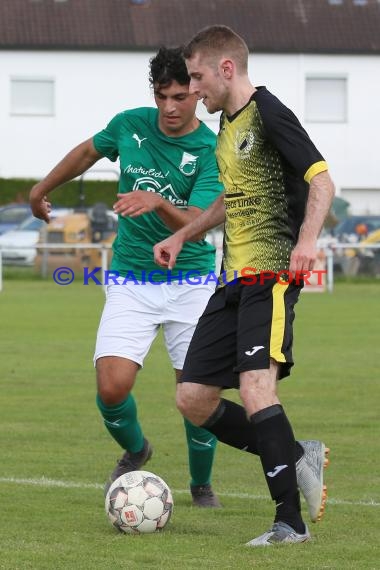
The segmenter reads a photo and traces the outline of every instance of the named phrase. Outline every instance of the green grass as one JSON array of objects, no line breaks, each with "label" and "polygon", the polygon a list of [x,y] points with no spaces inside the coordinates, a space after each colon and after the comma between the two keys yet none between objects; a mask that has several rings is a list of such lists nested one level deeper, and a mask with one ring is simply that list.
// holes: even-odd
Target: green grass
[{"label": "green grass", "polygon": [[[132,537],[118,534],[109,524],[104,514],[102,484],[120,452],[104,429],[95,405],[95,387],[92,354],[96,330],[104,299],[101,287],[76,284],[61,288],[49,280],[5,279],[0,298],[0,444],[2,457],[0,472],[0,570],[42,569],[199,569],[223,568],[252,569],[380,569],[380,556],[378,535],[380,500],[380,457],[378,345],[379,283],[337,284],[333,294],[303,294],[297,308],[295,353],[296,363],[291,379],[284,381],[280,388],[281,396],[298,438],[322,438],[331,448],[331,463],[326,473],[330,499],[323,522],[311,526],[313,541],[303,545],[263,549],[247,549],[242,544],[268,528],[272,519],[273,511],[258,459],[220,445],[217,452],[213,483],[224,505],[220,511],[198,510],[190,506],[186,453],[181,419],[174,406],[174,378],[160,336],[155,344],[138,379],[135,392],[145,433],[156,449],[148,468],[163,477],[173,489],[175,510],[168,528],[161,534]],[[237,398],[231,391],[227,396]]]}]

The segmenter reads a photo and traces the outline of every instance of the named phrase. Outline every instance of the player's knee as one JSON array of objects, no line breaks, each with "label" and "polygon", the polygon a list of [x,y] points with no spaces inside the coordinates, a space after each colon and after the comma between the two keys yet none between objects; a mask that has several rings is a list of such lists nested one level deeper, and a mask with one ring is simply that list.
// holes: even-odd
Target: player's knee
[{"label": "player's knee", "polygon": [[125,400],[128,396],[130,392],[129,386],[126,382],[121,379],[116,378],[112,375],[102,374],[97,374],[97,389],[99,396],[105,405],[109,406],[116,405]]},{"label": "player's knee", "polygon": [[116,405],[123,401],[127,398],[133,387],[135,379],[134,370],[130,370],[122,366],[116,366],[117,362],[113,359],[108,358],[98,359],[96,364],[97,380],[97,390],[100,397],[104,404],[109,406]]},{"label": "player's knee", "polygon": [[176,399],[176,403],[177,407],[181,414],[185,417],[187,417],[187,415],[189,407],[189,402],[186,402],[185,398],[181,394],[177,392]]},{"label": "player's knee", "polygon": [[271,370],[260,370],[258,371],[251,371],[248,373],[242,373],[240,379],[240,397],[245,408],[250,415],[254,412],[275,404],[278,403],[278,398],[276,392],[276,380]]},{"label": "player's knee", "polygon": [[177,407],[183,416],[196,426],[200,426],[207,420],[211,413],[213,408],[213,403],[212,399],[205,396],[200,385],[195,384],[179,384],[177,388],[176,399]]},{"label": "player's knee", "polygon": [[178,409],[184,417],[192,421],[192,417],[194,408],[194,400],[192,392],[187,389],[187,387],[182,384],[177,385],[176,398],[176,404]]},{"label": "player's knee", "polygon": [[98,392],[99,396],[104,404],[108,406],[112,406],[117,405],[128,397],[129,391],[124,388],[116,386],[108,385],[104,387],[98,386]]}]

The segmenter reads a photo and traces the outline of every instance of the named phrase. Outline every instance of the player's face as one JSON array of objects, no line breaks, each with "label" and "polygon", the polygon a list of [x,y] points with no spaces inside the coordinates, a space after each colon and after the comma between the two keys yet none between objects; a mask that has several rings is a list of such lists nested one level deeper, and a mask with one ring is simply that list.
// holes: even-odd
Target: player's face
[{"label": "player's face", "polygon": [[194,130],[198,125],[198,120],[195,115],[197,100],[196,94],[189,94],[189,85],[181,85],[174,80],[169,87],[162,87],[156,84],[154,87],[154,94],[155,100],[159,113],[159,127],[163,133],[169,136],[182,136]]},{"label": "player's face", "polygon": [[206,108],[209,113],[214,113],[224,109],[228,93],[224,84],[223,79],[219,71],[219,66],[217,62],[213,62],[209,59],[202,58],[201,54],[197,53],[191,58],[186,60],[186,64],[189,75],[191,79],[190,84],[190,93],[197,95],[198,99],[201,99]]}]

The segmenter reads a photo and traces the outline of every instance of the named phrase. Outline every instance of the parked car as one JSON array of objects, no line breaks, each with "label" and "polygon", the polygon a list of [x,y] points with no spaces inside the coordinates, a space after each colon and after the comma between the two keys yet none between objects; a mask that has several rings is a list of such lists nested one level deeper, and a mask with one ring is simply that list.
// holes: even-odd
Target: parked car
[{"label": "parked car", "polygon": [[[39,240],[41,229],[46,223],[30,214],[16,229],[6,232],[0,236],[0,246],[3,263],[9,265],[24,265],[29,266],[33,265],[37,253],[36,246]],[[57,209],[52,211],[50,217],[53,218],[66,215],[73,210],[67,209]]]},{"label": "parked car", "polygon": [[29,204],[13,204],[0,207],[0,235],[6,232],[14,229],[20,225],[24,220],[31,216],[31,210]]},{"label": "parked car", "polygon": [[331,232],[336,241],[341,242],[358,241],[367,237],[372,232],[380,228],[380,215],[354,215],[345,219],[335,226]]}]

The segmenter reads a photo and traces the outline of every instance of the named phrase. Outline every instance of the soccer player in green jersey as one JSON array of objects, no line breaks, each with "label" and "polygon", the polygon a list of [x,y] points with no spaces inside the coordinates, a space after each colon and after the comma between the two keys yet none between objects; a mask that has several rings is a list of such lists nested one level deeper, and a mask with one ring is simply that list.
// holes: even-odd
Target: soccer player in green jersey
[{"label": "soccer player in green jersey", "polygon": [[[299,489],[304,494],[312,521],[316,522],[322,517],[326,495],[323,481],[326,447],[321,441],[296,442],[290,423],[277,395],[277,381],[289,375],[293,363],[292,350],[294,310],[303,283],[302,272],[311,272],[317,253],[317,239],[332,202],[334,190],[326,162],[292,112],[264,87],[254,87],[248,76],[248,48],[242,38],[226,26],[211,26],[198,33],[185,48],[184,53],[190,78],[190,92],[199,96],[210,113],[222,111],[216,154],[225,194],[198,218],[155,247],[155,259],[164,267],[173,268],[178,254],[186,241],[225,220],[223,278],[200,319],[190,344],[177,394],[177,404],[182,413],[192,422],[209,430],[221,441],[239,449],[259,455],[271,496],[276,506],[274,521],[270,530],[248,542],[249,546],[306,542],[311,536],[301,516]],[[239,388],[243,407],[221,397],[223,388]]]},{"label": "soccer player in green jersey", "polygon": [[[98,332],[94,358],[97,374],[97,404],[108,431],[125,452],[112,473],[106,488],[121,474],[141,468],[152,456],[152,447],[145,437],[138,419],[135,399],[131,393],[139,370],[161,326],[163,330],[166,346],[178,381],[188,346],[198,319],[215,287],[215,281],[202,282],[196,286],[185,278],[188,270],[204,277],[214,270],[215,248],[202,238],[186,245],[178,259],[176,272],[162,271],[153,260],[153,245],[194,219],[220,195],[222,187],[219,181],[215,156],[216,137],[212,131],[195,116],[197,95],[189,93],[189,79],[181,50],[161,48],[150,64],[150,80],[157,108],[144,107],[124,111],[115,116],[104,129],[76,147],[41,181],[32,188],[30,198],[33,214],[49,222],[50,205],[45,196],[58,186],[82,173],[104,157],[112,161],[120,160],[120,175],[119,192],[113,208],[119,218],[117,237],[114,242],[111,269],[114,275],[107,289],[107,297]],[[185,420],[191,480],[190,485],[193,504],[202,507],[219,507],[220,503],[211,486],[211,473],[217,438],[209,432]]]}]

